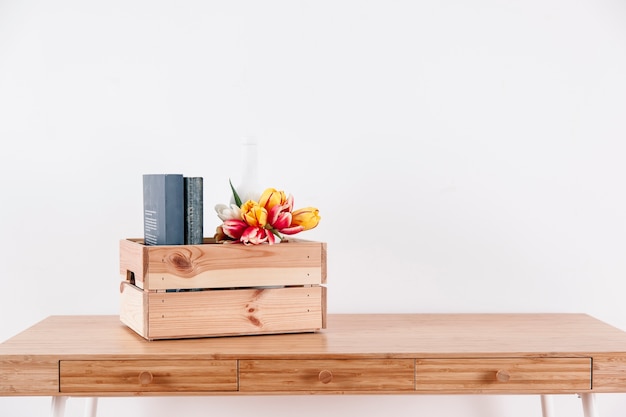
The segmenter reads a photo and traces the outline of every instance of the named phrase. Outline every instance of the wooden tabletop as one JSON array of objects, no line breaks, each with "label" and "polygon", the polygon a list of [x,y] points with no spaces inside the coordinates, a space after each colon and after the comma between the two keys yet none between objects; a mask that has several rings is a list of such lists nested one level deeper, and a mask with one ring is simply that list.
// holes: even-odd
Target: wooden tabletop
[{"label": "wooden tabletop", "polygon": [[34,363],[38,363],[48,379],[58,374],[58,362],[66,360],[159,360],[175,359],[236,360],[280,359],[340,359],[349,360],[375,358],[398,359],[476,358],[483,359],[506,358],[588,358],[593,365],[593,389],[602,392],[626,392],[626,333],[586,314],[550,314],[329,314],[327,329],[312,333],[225,337],[173,340],[147,341],[121,323],[118,316],[51,316],[0,345],[0,395],[35,395],[44,391],[48,394],[54,380],[42,389],[32,388],[34,377],[20,385],[9,374],[33,372]]},{"label": "wooden tabletop", "polygon": [[357,355],[364,357],[385,354],[396,357],[465,357],[469,354],[484,356],[537,356],[588,355],[592,353],[626,352],[626,333],[585,314],[331,314],[328,318],[328,328],[315,333],[224,337],[178,340],[146,341],[121,323],[118,316],[51,316],[0,345],[0,355],[56,355],[60,357],[122,357],[139,355],[143,358],[154,357],[199,355],[216,358],[267,357],[296,357]]}]

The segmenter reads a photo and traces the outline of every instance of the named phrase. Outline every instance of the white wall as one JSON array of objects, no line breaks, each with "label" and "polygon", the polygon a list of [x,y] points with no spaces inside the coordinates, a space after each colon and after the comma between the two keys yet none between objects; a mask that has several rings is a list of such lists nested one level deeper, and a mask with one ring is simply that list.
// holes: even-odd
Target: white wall
[{"label": "white wall", "polygon": [[[207,236],[219,222],[210,207],[229,198],[228,179],[240,176],[240,141],[252,133],[260,141],[261,183],[294,193],[297,206],[318,205],[323,218],[319,227],[300,236],[328,242],[329,312],[586,312],[626,330],[623,283],[626,278],[626,163],[626,4],[619,0],[491,0],[405,1],[401,0],[239,1],[56,0],[1,0],[0,5],[0,282],[0,341],[51,314],[118,314],[118,239],[142,236],[141,174],[173,172],[204,176]],[[534,397],[284,397],[101,400],[100,416],[318,416],[378,416],[392,411],[395,416],[443,415],[491,417],[540,415],[539,400]],[[0,417],[46,415],[49,399],[0,398]],[[599,409],[604,417],[623,416],[626,394],[601,396]],[[559,397],[556,406],[561,415],[581,416],[577,397]],[[68,403],[68,415],[81,415],[82,399]]]}]

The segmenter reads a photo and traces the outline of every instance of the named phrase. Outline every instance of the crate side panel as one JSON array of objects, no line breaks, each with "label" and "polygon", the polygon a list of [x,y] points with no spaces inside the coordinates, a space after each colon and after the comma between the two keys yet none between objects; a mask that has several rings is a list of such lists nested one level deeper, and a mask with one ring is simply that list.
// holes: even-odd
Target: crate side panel
[{"label": "crate side panel", "polygon": [[152,290],[160,289],[219,288],[283,285],[314,285],[323,283],[325,273],[323,244],[318,242],[287,242],[278,244],[249,246],[236,244],[215,244],[168,246],[148,246],[148,259],[146,283],[144,288]]},{"label": "crate side panel", "polygon": [[321,283],[326,285],[327,281],[327,243],[323,242],[319,244],[322,246],[320,247],[321,251]]},{"label": "crate side panel", "polygon": [[313,331],[322,328],[323,305],[322,300],[323,292],[321,287],[294,287],[290,288],[276,288],[198,291],[167,293],[149,293],[149,335],[150,339],[278,333]]},{"label": "crate side panel", "polygon": [[134,275],[135,284],[141,288],[143,288],[143,284],[147,268],[147,255],[146,246],[132,239],[124,239],[120,241],[119,247],[120,265],[120,275],[123,280],[129,280],[130,273]]},{"label": "crate side panel", "polygon": [[148,320],[147,297],[146,293],[140,289],[126,282],[122,282],[120,286],[120,320],[126,325],[142,336],[147,337],[148,331]]},{"label": "crate side panel", "polygon": [[322,324],[321,328],[326,329],[327,327],[327,289],[325,286],[321,286],[323,287],[320,287],[322,292],[321,296],[322,310]]}]

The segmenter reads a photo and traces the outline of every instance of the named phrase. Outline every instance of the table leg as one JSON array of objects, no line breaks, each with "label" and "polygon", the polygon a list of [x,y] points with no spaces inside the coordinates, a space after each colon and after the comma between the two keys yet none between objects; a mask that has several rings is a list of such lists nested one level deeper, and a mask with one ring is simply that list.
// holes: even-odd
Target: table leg
[{"label": "table leg", "polygon": [[96,397],[85,398],[86,403],[85,401],[84,417],[96,417],[97,411],[97,404],[98,398]]},{"label": "table leg", "polygon": [[552,396],[548,395],[541,395],[542,417],[554,417],[555,415],[553,409],[553,400]]},{"label": "table leg", "polygon": [[53,396],[52,398],[51,409],[51,417],[64,417],[65,412],[65,408],[66,402],[68,397],[64,396]]},{"label": "table leg", "polygon": [[582,400],[583,408],[583,413],[584,417],[600,417],[596,409],[595,402],[595,394],[591,393],[580,394]]}]

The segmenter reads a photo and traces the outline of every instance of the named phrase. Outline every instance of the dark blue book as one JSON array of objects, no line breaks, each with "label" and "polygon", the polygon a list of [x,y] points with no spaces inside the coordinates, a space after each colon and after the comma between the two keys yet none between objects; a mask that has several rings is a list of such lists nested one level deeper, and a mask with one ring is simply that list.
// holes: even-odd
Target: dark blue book
[{"label": "dark blue book", "polygon": [[145,174],[143,178],[144,225],[144,245],[184,245],[184,182],[182,174]]},{"label": "dark blue book", "polygon": [[184,242],[188,245],[203,244],[203,177],[184,177],[185,207],[185,231]]}]

